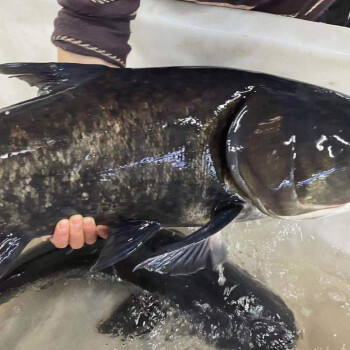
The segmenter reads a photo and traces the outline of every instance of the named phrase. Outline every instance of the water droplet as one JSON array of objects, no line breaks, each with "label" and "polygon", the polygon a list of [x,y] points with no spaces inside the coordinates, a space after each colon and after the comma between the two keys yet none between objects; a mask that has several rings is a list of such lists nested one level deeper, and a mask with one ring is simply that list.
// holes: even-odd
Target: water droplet
[{"label": "water droplet", "polygon": [[311,316],[309,315],[313,312],[311,310],[305,307],[302,307],[301,312],[305,317]]},{"label": "water droplet", "polygon": [[224,285],[226,281],[226,279],[224,275],[224,268],[222,264],[221,264],[217,267],[217,271],[219,275],[218,280],[218,282],[220,286],[224,286]]},{"label": "water droplet", "polygon": [[22,310],[20,306],[14,306],[13,309],[14,313],[17,314],[21,313]]}]

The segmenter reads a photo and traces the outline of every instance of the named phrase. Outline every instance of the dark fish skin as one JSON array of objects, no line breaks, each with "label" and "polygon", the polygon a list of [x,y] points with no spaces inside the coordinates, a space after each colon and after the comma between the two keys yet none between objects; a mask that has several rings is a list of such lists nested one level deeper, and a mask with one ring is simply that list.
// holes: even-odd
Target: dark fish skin
[{"label": "dark fish skin", "polygon": [[[262,74],[219,68],[170,68],[117,70],[93,66],[42,64],[14,64],[0,66],[0,72],[16,76],[42,88],[42,97],[0,111],[0,269],[1,276],[31,239],[52,233],[55,223],[60,219],[77,213],[94,217],[98,224],[125,225],[136,220],[140,227],[149,233],[139,242],[138,233],[132,234],[130,226],[119,234],[124,242],[110,240],[110,245],[98,267],[111,265],[132,252],[161,227],[202,226],[209,221],[204,238],[201,231],[191,240],[180,244],[196,243],[216,232],[236,216],[229,213],[235,208],[237,197],[245,202],[244,209],[237,219],[245,221],[254,217],[254,211],[273,216],[293,218],[346,204],[350,201],[349,153],[350,105],[348,97],[329,90]],[[119,246],[121,251],[113,258],[113,248]],[[154,271],[165,262],[156,261]]]},{"label": "dark fish skin", "polygon": [[235,74],[236,83],[227,77],[227,71],[162,69],[114,71],[105,69],[100,76],[72,90],[17,107],[3,110],[0,114],[1,124],[0,154],[5,156],[0,161],[0,178],[7,186],[0,191],[1,221],[19,228],[34,237],[52,232],[53,226],[60,218],[79,213],[95,217],[99,223],[111,224],[122,219],[150,220],[173,226],[200,226],[207,222],[214,206],[232,195],[224,185],[224,159],[225,135],[242,98],[230,103],[220,112],[219,106],[231,100],[234,93],[239,90],[244,90],[250,79],[240,72]]},{"label": "dark fish skin", "polygon": [[[151,331],[162,319],[166,318],[167,308],[172,307],[188,320],[193,329],[194,335],[198,336],[217,348],[232,349],[272,349],[270,350],[294,349],[297,338],[297,331],[293,314],[281,299],[238,267],[230,264],[224,264],[224,282],[219,284],[219,273],[207,269],[188,276],[168,276],[146,271],[133,271],[134,267],[151,255],[161,247],[181,240],[181,236],[174,231],[163,230],[148,242],[134,254],[113,267],[103,271],[107,274],[115,275],[142,288],[137,294],[133,295],[114,311],[111,309],[111,316],[97,325],[98,332],[115,336],[141,335]],[[0,285],[0,303],[7,302],[20,293],[24,292],[31,284],[42,279],[49,281],[59,274],[80,278],[86,272],[97,257],[104,246],[100,240],[96,245],[84,247],[67,255],[68,249],[60,250],[56,249],[49,243],[43,243],[30,249],[22,255],[16,263],[15,269],[4,278]]]}]

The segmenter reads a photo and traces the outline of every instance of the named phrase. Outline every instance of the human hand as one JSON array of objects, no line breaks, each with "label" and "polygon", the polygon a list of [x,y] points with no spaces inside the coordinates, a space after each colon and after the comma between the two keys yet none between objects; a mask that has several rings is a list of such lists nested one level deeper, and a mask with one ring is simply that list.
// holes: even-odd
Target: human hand
[{"label": "human hand", "polygon": [[64,248],[70,245],[72,249],[78,249],[82,248],[84,244],[90,245],[96,242],[97,238],[100,237],[106,239],[108,235],[108,227],[103,225],[96,225],[95,220],[90,217],[84,217],[84,218],[80,215],[73,215],[68,219],[64,219],[59,221],[56,226],[54,232],[53,236],[48,236],[41,238],[44,240],[50,240],[54,244],[56,248]]},{"label": "human hand", "polygon": [[106,61],[96,57],[90,56],[85,56],[81,55],[58,48],[57,51],[57,61],[60,63],[70,63],[85,64],[89,64],[104,65],[113,68],[120,68],[119,66],[115,65],[112,64]]}]

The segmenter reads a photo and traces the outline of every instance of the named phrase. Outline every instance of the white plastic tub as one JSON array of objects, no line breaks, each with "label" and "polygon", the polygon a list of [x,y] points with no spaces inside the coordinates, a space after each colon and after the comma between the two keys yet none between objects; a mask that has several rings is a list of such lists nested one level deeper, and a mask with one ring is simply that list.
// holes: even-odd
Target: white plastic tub
[{"label": "white plastic tub", "polygon": [[[132,52],[129,58],[129,67],[182,65],[223,66],[265,72],[327,87],[350,94],[350,30],[343,28],[265,14],[204,6],[170,0],[143,0],[137,17],[132,26]],[[232,225],[224,231],[228,244],[230,260],[245,268],[281,296],[293,310],[302,333],[298,348],[303,350],[350,349],[349,323],[350,319],[350,226],[349,213],[324,219],[299,223],[270,220]],[[50,42],[53,20],[59,7],[54,0],[10,0],[0,4],[0,62],[27,61],[55,61],[55,49]],[[61,318],[49,323],[33,308],[33,321],[42,323],[40,337],[28,332],[18,343],[16,350],[44,348],[49,344],[52,349],[60,349],[62,344],[73,344],[77,350],[83,349],[90,350],[87,344],[103,344],[105,339],[97,339],[82,328],[78,333],[63,321],[67,317],[73,317],[77,324],[84,322],[80,312],[70,312],[75,310],[73,301]],[[0,77],[0,106],[5,106],[32,96],[34,91],[21,82]],[[0,305],[0,324],[7,337],[21,337],[21,333],[16,333],[16,318],[12,319],[11,308],[4,311]],[[56,322],[58,322],[64,342],[54,336]],[[103,297],[113,299],[111,295],[96,291],[93,298]],[[57,301],[57,310],[62,310],[66,296]],[[87,307],[94,308],[88,298],[84,298]],[[175,349],[175,343],[169,343],[169,348]],[[84,340],[78,342],[76,334]],[[25,323],[22,317],[21,326]]]}]

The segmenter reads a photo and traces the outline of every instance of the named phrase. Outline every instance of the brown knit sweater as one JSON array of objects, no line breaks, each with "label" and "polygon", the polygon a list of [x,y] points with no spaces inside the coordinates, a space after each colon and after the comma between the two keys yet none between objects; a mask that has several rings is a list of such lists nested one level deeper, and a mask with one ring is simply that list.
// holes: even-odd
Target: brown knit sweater
[{"label": "brown knit sweater", "polygon": [[[130,21],[135,18],[137,10],[140,4],[140,0],[57,0],[62,7],[55,21],[55,26],[52,41],[56,46],[68,51],[83,55],[97,57],[125,68],[127,56],[132,48],[127,44],[130,36]],[[336,0],[184,0],[205,4],[245,9],[272,13],[311,20],[315,20]]]}]

